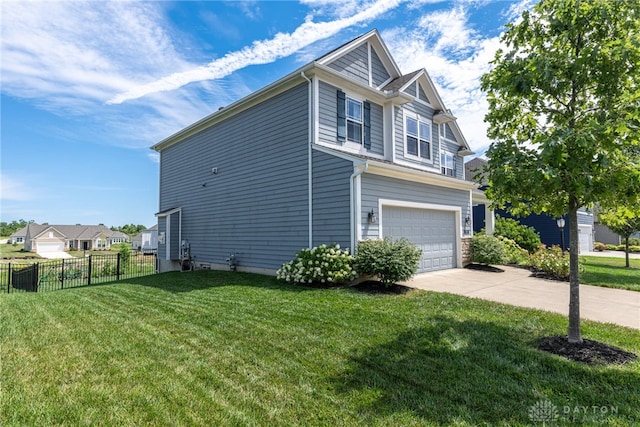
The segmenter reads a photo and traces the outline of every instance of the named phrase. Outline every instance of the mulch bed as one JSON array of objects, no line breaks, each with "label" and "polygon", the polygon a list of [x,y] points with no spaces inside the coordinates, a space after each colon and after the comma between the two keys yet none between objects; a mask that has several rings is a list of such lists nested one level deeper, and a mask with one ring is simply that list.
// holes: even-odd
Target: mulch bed
[{"label": "mulch bed", "polygon": [[388,286],[383,285],[380,281],[371,280],[367,280],[359,283],[351,287],[351,288],[361,292],[372,294],[397,295],[401,295],[408,292],[413,289],[403,285],[395,284]]},{"label": "mulch bed", "polygon": [[592,340],[584,339],[582,343],[569,343],[566,336],[550,336],[538,340],[538,349],[561,356],[574,361],[585,363],[590,365],[605,364],[623,364],[637,360],[638,356],[622,349]]},{"label": "mulch bed", "polygon": [[506,270],[500,268],[485,264],[471,263],[467,265],[466,264],[465,268],[473,270],[483,271],[500,273],[505,271]]}]

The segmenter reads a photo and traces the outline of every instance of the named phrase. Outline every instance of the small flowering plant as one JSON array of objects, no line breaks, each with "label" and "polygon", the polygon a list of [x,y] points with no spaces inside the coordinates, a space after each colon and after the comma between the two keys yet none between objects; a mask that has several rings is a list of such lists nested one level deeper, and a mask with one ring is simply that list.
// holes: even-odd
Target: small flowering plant
[{"label": "small flowering plant", "polygon": [[342,250],[338,244],[329,245],[324,244],[310,249],[302,249],[292,261],[284,264],[277,272],[277,278],[288,283],[301,284],[321,283],[338,284],[349,282],[357,277],[357,272],[353,269],[354,257],[350,254],[348,249]]}]

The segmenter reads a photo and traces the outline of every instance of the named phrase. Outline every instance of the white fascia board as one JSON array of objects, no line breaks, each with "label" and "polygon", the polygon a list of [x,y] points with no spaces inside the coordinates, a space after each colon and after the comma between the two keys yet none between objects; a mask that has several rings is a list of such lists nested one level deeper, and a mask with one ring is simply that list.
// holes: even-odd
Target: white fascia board
[{"label": "white fascia board", "polygon": [[159,212],[154,215],[157,217],[165,217],[173,214],[177,212],[180,212],[182,208],[178,207],[179,208],[173,208],[165,211]]},{"label": "white fascia board", "polygon": [[459,190],[470,190],[474,189],[478,186],[474,183],[453,178],[444,175],[406,168],[398,165],[382,163],[370,159],[367,173],[385,176],[442,187]]},{"label": "white fascia board", "polygon": [[375,29],[346,44],[332,52],[320,58],[317,62],[323,65],[328,64],[343,56],[364,44],[368,43],[375,49],[388,72],[395,78],[402,75],[400,69],[391,55],[386,45],[380,36],[379,32]]}]

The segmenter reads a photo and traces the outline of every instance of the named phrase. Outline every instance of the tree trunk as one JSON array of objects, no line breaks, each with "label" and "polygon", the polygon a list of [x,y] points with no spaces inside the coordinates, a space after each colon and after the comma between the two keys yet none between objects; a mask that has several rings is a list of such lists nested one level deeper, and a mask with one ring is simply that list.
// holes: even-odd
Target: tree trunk
[{"label": "tree trunk", "polygon": [[629,239],[630,235],[627,235],[625,238],[625,248],[626,268],[630,268],[629,251]]},{"label": "tree trunk", "polygon": [[571,199],[569,205],[569,210],[568,214],[569,218],[570,236],[569,256],[570,258],[570,285],[569,316],[568,339],[569,343],[582,343],[580,319],[579,282],[579,263],[578,252],[579,248],[578,233],[578,224],[577,213],[578,207],[576,201]]}]

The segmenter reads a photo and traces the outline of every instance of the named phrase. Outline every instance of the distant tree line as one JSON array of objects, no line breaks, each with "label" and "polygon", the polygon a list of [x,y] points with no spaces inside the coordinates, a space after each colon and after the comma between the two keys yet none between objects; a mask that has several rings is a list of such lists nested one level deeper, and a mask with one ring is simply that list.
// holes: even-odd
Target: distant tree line
[{"label": "distant tree line", "polygon": [[[27,226],[28,222],[22,219],[17,221],[13,221],[9,223],[5,222],[0,222],[0,236],[7,237],[11,235],[17,231]],[[32,222],[34,221],[29,221]]]},{"label": "distant tree line", "polygon": [[143,231],[147,228],[143,225],[126,224],[128,225],[120,226],[112,226],[110,229],[114,231],[119,231],[129,235],[130,236],[134,236]]}]

